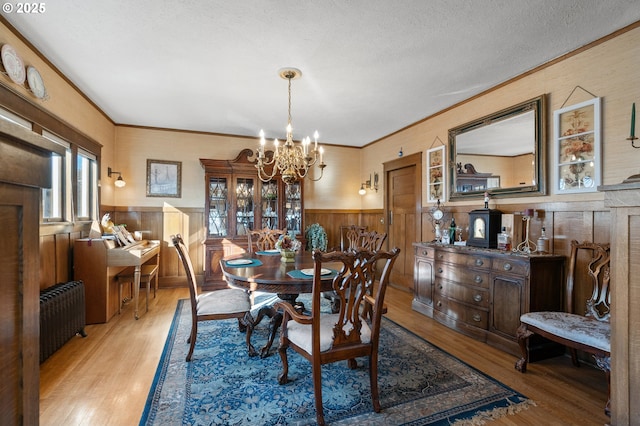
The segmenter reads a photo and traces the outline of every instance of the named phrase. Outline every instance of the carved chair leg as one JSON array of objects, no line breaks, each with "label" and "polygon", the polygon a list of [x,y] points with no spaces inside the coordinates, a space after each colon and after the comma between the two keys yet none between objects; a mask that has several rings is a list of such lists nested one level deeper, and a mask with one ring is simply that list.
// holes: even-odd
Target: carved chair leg
[{"label": "carved chair leg", "polygon": [[348,359],[348,368],[352,370],[356,369],[358,367],[356,359],[352,358],[353,359]]},{"label": "carved chair leg", "polygon": [[611,393],[610,375],[610,371],[608,370],[604,373],[606,373],[606,377],[608,386],[608,398],[607,402],[605,406],[605,414],[609,417],[611,417],[611,405],[610,407],[611,401],[610,397]]},{"label": "carved chair leg", "polygon": [[607,416],[611,416],[610,400],[611,388],[610,380],[611,360],[611,356],[599,356],[593,355],[596,362],[597,367],[605,372],[608,388],[608,399],[604,411]]},{"label": "carved chair leg", "polygon": [[187,341],[190,345],[189,351],[186,357],[186,361],[190,363],[191,360],[195,345],[197,336],[197,321],[192,323],[192,326],[191,333]]},{"label": "carved chair leg", "polygon": [[521,351],[522,357],[517,361],[515,365],[515,369],[523,373],[527,372],[526,371],[528,358],[527,347],[527,342],[529,337],[534,334],[534,333],[527,329],[527,324],[521,323],[516,332],[516,337]]},{"label": "carved chair leg", "polygon": [[288,342],[284,342],[284,337],[281,336],[280,343],[278,350],[281,359],[282,365],[282,371],[278,378],[278,383],[281,385],[288,383],[288,360],[287,356]]},{"label": "carved chair leg", "polygon": [[381,407],[379,399],[378,380],[378,372],[377,367],[378,361],[377,356],[377,352],[374,352],[369,358],[369,367],[370,383],[372,399],[373,408],[376,413],[378,413],[381,411]]},{"label": "carved chair leg", "polygon": [[322,395],[321,370],[321,365],[318,359],[312,363],[312,372],[314,388],[315,402],[317,424],[321,426],[325,425],[323,410]]}]

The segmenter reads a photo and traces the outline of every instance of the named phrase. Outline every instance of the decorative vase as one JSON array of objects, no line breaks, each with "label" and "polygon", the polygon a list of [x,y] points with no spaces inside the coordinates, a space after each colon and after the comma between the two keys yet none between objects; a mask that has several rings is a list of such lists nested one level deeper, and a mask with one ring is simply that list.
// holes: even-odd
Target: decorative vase
[{"label": "decorative vase", "polygon": [[281,262],[289,263],[294,262],[295,262],[295,256],[296,252],[292,250],[282,250],[280,251],[281,257]]}]

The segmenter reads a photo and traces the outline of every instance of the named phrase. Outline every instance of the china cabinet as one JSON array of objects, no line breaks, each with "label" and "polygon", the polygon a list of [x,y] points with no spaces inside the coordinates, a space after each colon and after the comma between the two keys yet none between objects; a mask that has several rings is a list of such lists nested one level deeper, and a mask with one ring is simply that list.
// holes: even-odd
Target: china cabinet
[{"label": "china cabinet", "polygon": [[248,231],[267,228],[272,229],[286,229],[289,234],[302,240],[303,234],[303,183],[299,181],[287,185],[277,177],[267,182],[260,181],[255,165],[254,152],[250,149],[244,149],[234,160],[200,159],[201,164],[205,171],[205,202],[204,211],[206,235],[205,246],[205,274],[204,283],[206,287],[217,288],[225,285],[218,261],[226,256],[247,250]]},{"label": "china cabinet", "polygon": [[[431,243],[414,243],[415,252],[413,309],[424,314],[453,329],[517,356],[520,352],[516,337],[520,315],[527,312],[545,310],[561,310],[564,257],[555,255],[524,255],[498,250]],[[561,353],[563,348],[541,338],[529,342],[529,354],[531,362]]]}]

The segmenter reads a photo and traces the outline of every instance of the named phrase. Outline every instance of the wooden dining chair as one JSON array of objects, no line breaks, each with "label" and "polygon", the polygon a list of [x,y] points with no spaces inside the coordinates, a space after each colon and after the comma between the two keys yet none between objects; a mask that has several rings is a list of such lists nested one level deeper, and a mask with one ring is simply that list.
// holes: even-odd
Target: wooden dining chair
[{"label": "wooden dining chair", "polygon": [[[611,332],[610,319],[610,294],[611,290],[610,273],[610,244],[599,244],[588,242],[579,243],[574,240],[571,244],[571,251],[565,288],[565,312],[532,312],[523,314],[520,318],[521,324],[516,333],[522,356],[515,364],[515,368],[523,373],[527,372],[528,354],[528,339],[535,334],[565,346],[569,349],[573,364],[579,368],[577,350],[587,352],[593,356],[597,366],[605,372],[607,380],[610,386],[610,336]],[[592,282],[591,296],[579,313],[574,312],[573,293],[574,285],[579,276],[587,276]],[[578,260],[582,260],[581,264],[586,265],[585,272],[578,268]],[[605,413],[610,416],[609,400],[605,406]],[[580,255],[584,252],[588,253],[588,261]]]},{"label": "wooden dining chair", "polygon": [[374,230],[369,232],[365,231],[361,232],[358,237],[357,245],[356,249],[361,249],[375,251],[381,250],[384,243],[387,237],[387,233],[379,233]]},{"label": "wooden dining chair", "polygon": [[271,250],[275,248],[275,245],[281,235],[286,235],[287,233],[286,229],[281,230],[277,229],[264,228],[260,230],[252,230],[247,233],[248,237],[248,252],[251,253],[254,251],[254,243],[258,251]]},{"label": "wooden dining chair", "polygon": [[[353,369],[357,367],[356,358],[366,356],[368,361],[373,410],[378,413],[381,409],[377,382],[378,362],[378,346],[385,294],[391,270],[400,252],[398,247],[389,252],[381,251],[337,251],[328,253],[313,251],[314,269],[311,312],[307,314],[297,312],[292,305],[285,302],[279,302],[274,306],[283,311],[283,323],[278,351],[282,362],[283,370],[277,379],[280,385],[288,383],[288,365],[287,351],[290,347],[311,362],[317,423],[324,426],[321,373],[321,365],[347,359],[349,368]],[[335,314],[321,313],[320,307],[322,270],[329,261],[332,269],[339,265],[337,274],[333,280],[332,285],[341,302],[339,312]],[[384,262],[380,281],[373,297],[367,292],[374,284],[377,261]],[[361,307],[366,304],[372,305],[372,315],[369,322],[361,317]]]},{"label": "wooden dining chair", "polygon": [[[237,318],[240,330],[245,331],[253,326],[253,321],[250,312],[251,306],[249,294],[245,291],[240,289],[228,288],[214,291],[199,293],[192,263],[187,248],[184,243],[180,234],[171,236],[172,243],[184,267],[186,273],[190,295],[192,326],[188,341],[191,344],[186,359],[187,363],[191,360],[197,338],[198,322],[204,321]],[[251,352],[250,333],[247,333],[246,338],[247,351]]]},{"label": "wooden dining chair", "polygon": [[344,250],[354,249],[357,247],[359,242],[361,233],[366,232],[367,230],[367,226],[349,225],[340,225],[340,246],[339,250],[346,251]]}]

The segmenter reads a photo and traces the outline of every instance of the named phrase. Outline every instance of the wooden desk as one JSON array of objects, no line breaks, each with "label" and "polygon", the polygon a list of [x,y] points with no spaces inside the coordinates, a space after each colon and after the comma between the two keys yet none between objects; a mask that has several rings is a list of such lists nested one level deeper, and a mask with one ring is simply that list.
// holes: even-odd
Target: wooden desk
[{"label": "wooden desk", "polygon": [[[301,293],[311,293],[313,288],[313,277],[303,278],[295,278],[287,274],[291,271],[311,268],[315,265],[310,252],[303,252],[296,255],[295,262],[287,263],[281,262],[280,255],[261,255],[257,253],[250,253],[229,257],[220,261],[220,267],[224,277],[229,285],[251,291],[259,291],[277,294],[279,298],[296,306],[296,298]],[[276,333],[282,321],[282,314],[278,312],[272,307],[262,307],[252,325],[257,325],[266,316],[270,318],[270,332],[268,342],[260,351],[261,358],[267,357]],[[229,259],[258,259],[263,264],[258,266],[230,266],[225,262]],[[332,280],[334,273],[321,280],[322,291],[332,291]],[[251,344],[249,350],[250,357],[258,354]],[[327,263],[322,266],[332,269],[340,268],[338,264],[333,268],[331,263]],[[252,333],[252,327],[248,327],[247,333]],[[301,309],[305,308],[300,304]]]},{"label": "wooden desk", "polygon": [[118,298],[118,287],[114,277],[120,270],[130,266],[135,267],[133,292],[134,316],[138,319],[138,307],[141,265],[154,261],[159,264],[160,245],[159,241],[148,241],[144,240],[127,247],[116,247],[114,240],[100,239],[77,239],[74,245],[74,276],[76,280],[82,280],[85,284],[86,324],[105,323],[116,313],[121,302]]}]

